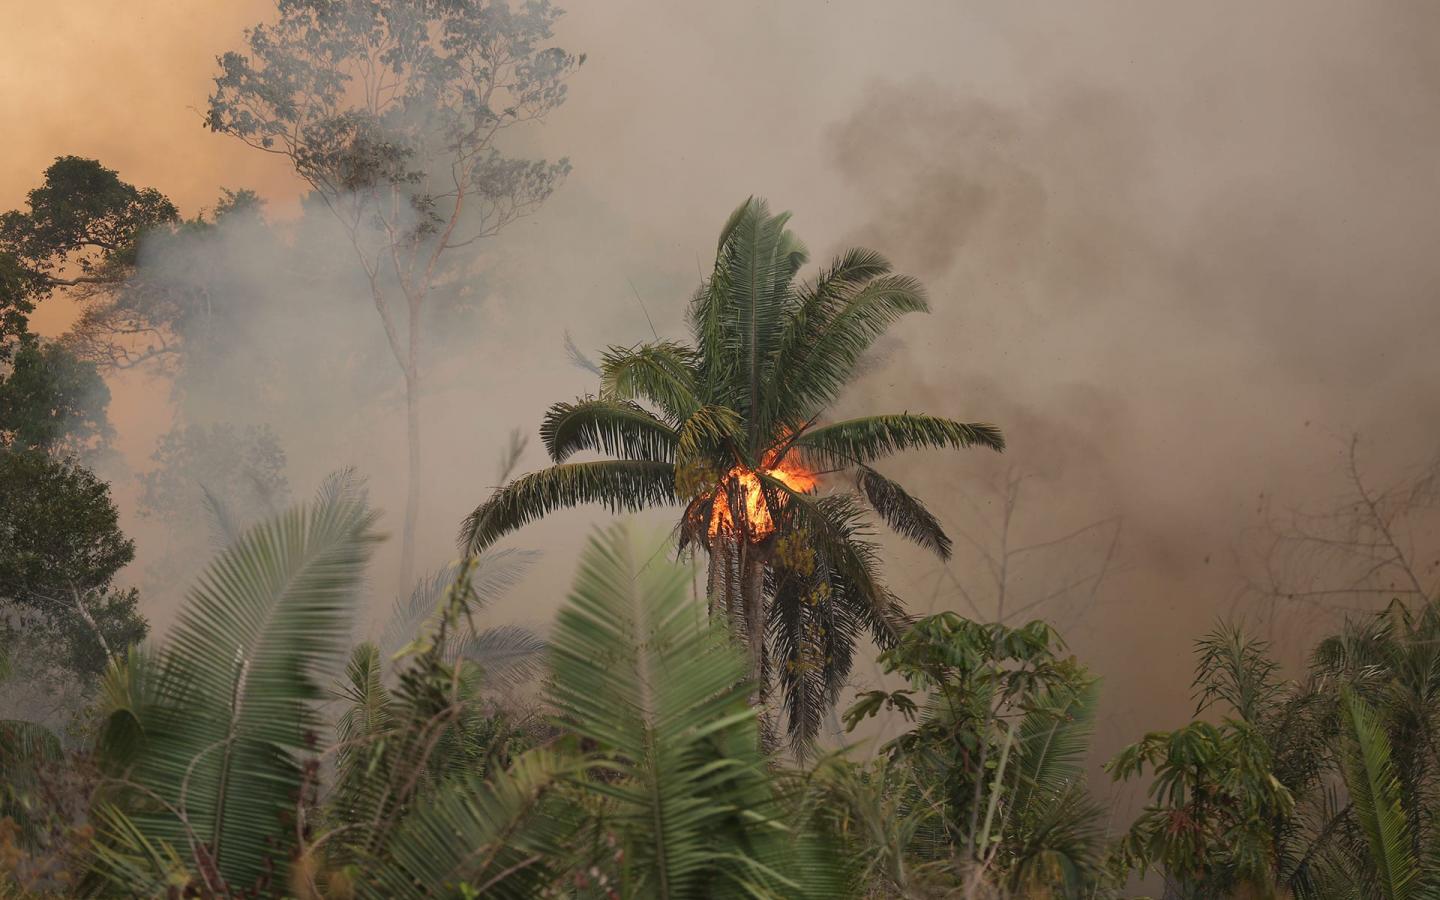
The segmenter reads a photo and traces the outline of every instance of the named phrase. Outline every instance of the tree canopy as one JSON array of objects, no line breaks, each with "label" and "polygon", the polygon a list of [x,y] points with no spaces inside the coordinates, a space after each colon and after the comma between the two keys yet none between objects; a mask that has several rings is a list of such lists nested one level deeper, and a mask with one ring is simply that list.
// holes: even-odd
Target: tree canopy
[{"label": "tree canopy", "polygon": [[76,454],[97,449],[107,441],[112,430],[106,413],[111,393],[94,365],[78,358],[61,343],[25,340],[14,354],[9,372],[0,372],[0,447],[65,454]]},{"label": "tree canopy", "polygon": [[138,188],[120,179],[118,173],[95,160],[63,155],[44,171],[42,185],[29,191],[25,208],[0,214],[0,361],[8,357],[28,329],[29,313],[58,289],[118,284],[136,263],[141,238],[152,228],[171,225],[179,221],[178,209],[154,188]]}]

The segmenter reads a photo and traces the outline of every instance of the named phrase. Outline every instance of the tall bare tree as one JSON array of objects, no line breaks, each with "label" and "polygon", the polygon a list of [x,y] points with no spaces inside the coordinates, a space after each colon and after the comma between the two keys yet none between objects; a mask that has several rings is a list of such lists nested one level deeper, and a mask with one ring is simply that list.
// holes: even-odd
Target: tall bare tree
[{"label": "tall bare tree", "polygon": [[407,591],[414,571],[414,534],[420,508],[421,436],[420,398],[425,367],[421,327],[427,305],[439,283],[456,272],[449,253],[485,239],[538,208],[569,169],[568,161],[523,160],[502,154],[501,135],[513,126],[541,119],[565,100],[567,78],[584,59],[548,45],[559,10],[540,0],[514,8],[506,0],[290,0],[280,4],[278,21],[249,30],[246,50],[223,54],[206,121],[210,128],[287,159],[342,226],[366,279],[388,346],[404,378],[408,467],[400,585]]}]

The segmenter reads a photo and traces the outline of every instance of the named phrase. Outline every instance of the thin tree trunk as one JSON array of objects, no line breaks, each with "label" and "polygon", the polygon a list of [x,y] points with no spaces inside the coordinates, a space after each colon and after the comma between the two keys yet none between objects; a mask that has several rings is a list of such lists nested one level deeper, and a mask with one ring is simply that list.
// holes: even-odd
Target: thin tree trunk
[{"label": "thin tree trunk", "polygon": [[406,596],[413,586],[415,562],[415,534],[420,511],[421,489],[421,444],[419,408],[420,404],[420,378],[417,364],[412,354],[412,363],[405,373],[407,428],[407,493],[402,538],[402,545],[399,581],[399,596]]},{"label": "thin tree trunk", "polygon": [[109,645],[105,638],[103,633],[85,605],[80,591],[72,585],[71,590],[74,605],[78,614],[82,620],[91,630],[98,642],[107,661],[113,660],[113,654]]}]

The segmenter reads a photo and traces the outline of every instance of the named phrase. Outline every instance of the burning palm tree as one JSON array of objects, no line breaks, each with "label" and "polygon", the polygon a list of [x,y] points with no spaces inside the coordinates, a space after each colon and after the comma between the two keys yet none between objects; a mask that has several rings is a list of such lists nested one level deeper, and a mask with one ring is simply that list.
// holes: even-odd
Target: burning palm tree
[{"label": "burning palm tree", "polygon": [[[903,488],[871,467],[873,462],[897,452],[921,448],[1004,447],[998,428],[908,412],[824,423],[821,418],[852,377],[863,354],[902,314],[928,311],[922,287],[872,250],[850,249],[812,281],[796,282],[808,252],[786,227],[788,214],[771,215],[765,201],[752,198],[733,213],[721,233],[714,268],[690,306],[691,344],[663,341],[607,350],[602,359],[600,395],[552,405],[540,432],[555,465],[502,486],[466,519],[461,538],[468,552],[477,553],[505,534],[556,509],[596,502],[618,512],[671,504],[685,507],[678,529],[680,548],[703,547],[709,556],[708,595],[712,615],[724,615],[749,650],[758,699],[778,680],[792,737],[803,746],[816,733],[823,710],[834,703],[850,669],[853,649],[863,635],[888,646],[905,617],[897,600],[881,582],[862,504],[867,503],[894,531],[947,559],[952,545],[933,515]],[[583,450],[618,458],[583,462],[566,461]],[[835,490],[844,478],[853,479],[855,490]]]}]

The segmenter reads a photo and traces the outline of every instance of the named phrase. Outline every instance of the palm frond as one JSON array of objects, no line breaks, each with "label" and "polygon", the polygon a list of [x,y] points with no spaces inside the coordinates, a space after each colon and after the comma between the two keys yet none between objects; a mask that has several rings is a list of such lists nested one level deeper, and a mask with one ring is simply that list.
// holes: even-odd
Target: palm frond
[{"label": "palm frond", "polygon": [[529,628],[517,625],[502,625],[467,633],[455,641],[455,656],[477,665],[483,671],[487,685],[511,687],[537,677],[542,672],[547,642]]},{"label": "palm frond", "polygon": [[160,679],[158,654],[142,645],[136,645],[128,650],[125,656],[112,659],[99,684],[97,755],[112,774],[127,771],[145,748],[145,725],[153,718],[153,708],[163,700],[158,690]]},{"label": "palm frond", "polygon": [[239,890],[269,884],[286,865],[294,831],[281,824],[293,810],[303,777],[299,755],[312,745],[319,722],[313,705],[322,697],[322,682],[340,660],[354,614],[354,598],[373,544],[373,513],[337,494],[253,527],[211,564],[191,593],[161,657],[153,703],[127,712],[139,716],[145,747],[125,781],[134,824],[151,844],[185,848],[209,890]]},{"label": "palm frond", "polygon": [[805,381],[814,378],[806,369],[807,361],[824,328],[856,293],[872,280],[891,273],[890,262],[879,253],[863,248],[851,248],[839,257],[813,281],[800,285],[793,291],[782,335],[777,346],[771,385],[767,395],[763,418],[771,426],[788,418],[806,418],[799,413],[807,405],[803,399],[806,392],[796,390],[795,380]]},{"label": "palm frond", "polygon": [[722,402],[739,412],[747,427],[748,448],[752,455],[758,453],[761,442],[771,436],[763,426],[762,406],[770,381],[770,370],[792,294],[791,281],[806,253],[786,227],[790,214],[770,215],[767,203],[758,200],[749,204],[734,226],[729,244],[733,244],[733,252],[721,256],[728,271],[723,286],[725,293],[711,301],[720,303],[718,323],[723,332],[721,360],[706,360],[712,366],[718,362],[726,377]]},{"label": "palm frond", "polygon": [[875,511],[890,528],[903,537],[934,553],[943,560],[948,560],[952,552],[952,542],[935,517],[920,501],[907,493],[899,484],[867,466],[859,466],[856,478],[857,486]]},{"label": "palm frond", "polygon": [[339,749],[339,768],[346,768],[348,761],[356,757],[354,749],[388,729],[393,721],[390,696],[383,682],[384,668],[378,646],[367,642],[356,646],[351,654],[344,677],[336,694],[347,706],[336,722],[336,733]]},{"label": "palm frond", "polygon": [[202,493],[202,504],[209,515],[215,549],[220,550],[232,543],[240,534],[241,526],[235,519],[227,503],[213,492],[202,482],[199,486]]},{"label": "palm frond", "polygon": [[863,618],[874,640],[883,648],[893,642],[903,628],[904,616],[900,606],[879,576],[878,549],[869,538],[871,533],[856,498],[848,493],[816,497],[793,489],[776,478],[760,472],[759,479],[770,496],[766,498],[772,508],[782,508],[784,518],[808,537],[825,567],[835,596]]},{"label": "palm frond", "polygon": [[94,810],[97,840],[93,843],[88,879],[81,896],[160,897],[194,886],[197,880],[192,869],[173,845],[152,835],[114,804],[101,803]]},{"label": "palm frond", "polygon": [[1004,438],[995,426],[982,423],[967,423],[921,414],[904,413],[856,418],[810,429],[802,433],[794,442],[795,447],[822,464],[841,468],[871,463],[880,458],[910,449],[963,449],[975,446],[987,447],[998,452],[1004,449]]},{"label": "palm frond", "polygon": [[1349,737],[1355,742],[1345,757],[1343,771],[1354,814],[1364,832],[1374,873],[1373,889],[1386,900],[1405,900],[1420,896],[1421,874],[1415,854],[1411,828],[1401,801],[1400,783],[1391,762],[1390,743],[1382,724],[1366,703],[1347,687],[1342,689],[1342,710]]},{"label": "palm frond", "polygon": [[866,618],[856,615],[853,606],[843,601],[843,585],[828,577],[829,569],[821,561],[810,574],[783,566],[773,567],[767,580],[767,593],[772,597],[767,624],[770,668],[781,689],[781,704],[792,749],[802,761],[810,756],[818,739],[825,713],[832,708],[844,688],[851,671],[857,646],[866,638]]},{"label": "palm frond", "polygon": [[[875,276],[855,291],[843,290],[802,307],[804,320],[796,323],[797,332],[774,368],[775,381],[768,385],[777,395],[777,409],[790,418],[806,420],[836,400],[844,387],[853,377],[864,354],[880,336],[904,314],[929,311],[922,286],[916,279],[895,273]],[[874,268],[873,261],[867,261],[860,269]]]},{"label": "palm frond", "polygon": [[654,404],[674,423],[682,421],[703,403],[694,372],[694,354],[689,348],[674,342],[655,342],[634,347],[610,347],[601,356],[601,398],[620,401],[644,399]]},{"label": "palm frond", "polygon": [[603,532],[586,549],[569,603],[559,612],[553,634],[550,699],[569,727],[601,748],[599,764],[615,774],[587,781],[587,787],[614,801],[605,822],[622,833],[630,882],[625,891],[636,896],[803,896],[806,890],[782,874],[784,848],[793,845],[787,831],[775,818],[772,786],[759,750],[755,712],[746,705],[748,666],[722,628],[707,623],[703,608],[690,601],[687,570],[664,559],[654,546],[636,540],[619,525]]},{"label": "palm frond", "polygon": [[1218,700],[1228,703],[1241,718],[1254,724],[1262,722],[1281,692],[1282,686],[1273,677],[1279,665],[1268,656],[1269,644],[1250,638],[1237,626],[1222,622],[1197,643],[1198,656],[1197,671],[1193,686],[1197,693],[1197,714]]},{"label": "palm frond", "polygon": [[1062,796],[1066,790],[1081,778],[1093,731],[1095,710],[1099,700],[1098,681],[1091,680],[1078,690],[1058,688],[1048,692],[1024,718],[1018,731],[1015,766],[1016,786],[1008,802],[1016,811],[1036,813]]},{"label": "palm frond", "polygon": [[555,510],[597,502],[612,512],[636,512],[650,507],[681,503],[676,495],[674,466],[670,463],[653,461],[600,461],[562,464],[522,477],[498,490],[466,519],[460,535],[460,543],[465,552],[472,555],[483,551],[504,535]]},{"label": "palm frond", "polygon": [[698,409],[684,421],[680,428],[676,445],[675,461],[677,465],[677,471],[688,471],[693,467],[706,461],[707,457],[720,458],[733,453],[732,447],[739,444],[743,435],[741,419],[735,411],[727,407],[706,405]]},{"label": "palm frond", "polygon": [[567,356],[576,367],[598,376],[602,374],[602,370],[577,346],[568,330],[564,331],[564,345]]},{"label": "palm frond", "polygon": [[[382,656],[388,659],[420,632],[432,628],[441,611],[441,604],[460,573],[460,566],[449,564],[418,580],[408,597],[397,600],[383,629],[378,644]],[[488,550],[471,559],[467,573],[469,584],[469,607],[472,612],[482,611],[497,602],[518,584],[540,557],[539,552],[510,548]]]},{"label": "palm frond", "polygon": [[362,882],[360,896],[377,898],[490,897],[524,900],[541,895],[556,876],[556,862],[566,857],[565,844],[573,826],[570,818],[551,801],[566,777],[576,770],[575,761],[553,751],[538,749],[516,758],[509,767],[484,780],[473,777],[452,785],[409,817],[392,838],[388,853],[371,868]]},{"label": "palm frond", "polygon": [[541,438],[552,460],[560,464],[577,451],[590,450],[627,459],[673,461],[676,450],[677,433],[675,428],[661,421],[638,404],[627,400],[611,400],[586,397],[571,403],[555,403],[547,413],[541,427]]},{"label": "palm frond", "polygon": [[358,506],[368,505],[368,494],[367,479],[353,466],[348,466],[326,475],[317,489],[314,502],[319,507],[327,507],[343,504]]}]

